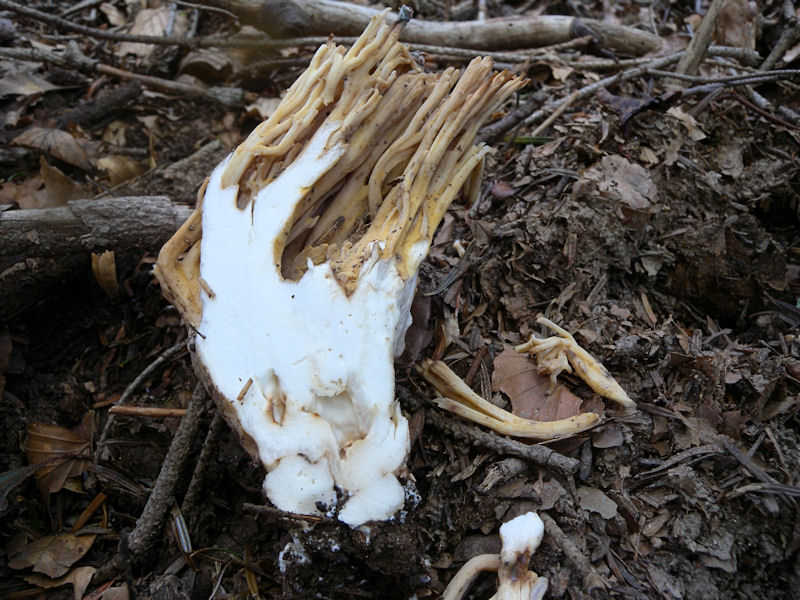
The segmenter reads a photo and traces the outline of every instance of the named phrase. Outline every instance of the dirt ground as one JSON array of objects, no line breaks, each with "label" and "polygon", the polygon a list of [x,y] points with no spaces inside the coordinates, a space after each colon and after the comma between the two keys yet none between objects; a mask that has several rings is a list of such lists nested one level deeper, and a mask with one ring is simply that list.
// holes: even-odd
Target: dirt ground
[{"label": "dirt ground", "polygon": [[[151,272],[157,249],[118,256],[113,298],[98,283],[87,258],[4,318],[0,344],[0,493],[0,597],[207,598],[437,598],[461,565],[473,556],[499,551],[498,525],[531,509],[549,517],[548,532],[530,567],[551,582],[546,598],[589,597],[771,599],[796,597],[800,588],[800,234],[800,135],[798,77],[790,74],[763,83],[678,93],[676,83],[651,72],[613,83],[572,104],[541,133],[522,123],[495,138],[479,198],[472,206],[454,203],[422,268],[406,352],[396,365],[397,396],[412,427],[405,507],[394,520],[352,530],[334,519],[307,520],[266,507],[260,484],[264,475],[207,402],[173,494],[186,525],[172,515],[142,559],[125,559],[126,541],[144,507],[181,419],[118,415],[97,447],[110,407],[149,364],[188,336],[176,310],[164,300]],[[67,67],[0,56],[4,72],[0,202],[7,208],[50,208],[56,184],[63,198],[161,194],[191,204],[204,175],[259,122],[264,111],[303,69],[311,55],[309,47],[283,49],[267,67],[240,49],[201,51],[164,46],[120,50],[119,43],[76,36],[83,53],[108,64],[192,86],[222,84],[244,91],[244,100],[233,107]],[[509,347],[546,332],[535,322],[540,314],[560,324],[603,363],[639,406],[633,414],[619,415],[574,376],[563,379],[583,409],[604,412],[604,424],[586,434],[549,445],[578,463],[572,474],[532,464],[491,443],[476,442],[460,418],[441,411],[412,364],[436,353],[478,392],[500,405],[552,419],[553,408],[538,398],[511,398],[501,378],[515,369]],[[700,20],[695,3],[489,2],[490,16],[525,10],[603,18],[656,31],[673,52],[683,48]],[[513,65],[532,79],[516,105],[545,104],[619,71],[580,63],[626,59],[589,44]],[[798,25],[784,14],[791,3],[769,1],[728,12],[717,31],[766,57],[784,31]],[[196,383],[188,350],[182,347],[141,382],[127,403],[135,406],[186,408]],[[65,45],[68,33],[0,6],[1,49]],[[107,30],[132,23],[131,2],[111,2],[68,14],[75,23]],[[234,32],[239,26],[225,13],[193,10],[188,4],[177,17],[180,24],[197,16],[197,35]],[[690,87],[747,71],[732,57],[706,61]],[[46,146],[33,128],[69,133],[92,165],[84,169],[63,139]],[[497,579],[488,573],[476,581],[469,598],[491,598]],[[773,68],[800,68],[797,39]],[[420,18],[443,19],[452,4],[418,6]],[[124,568],[103,580],[97,574],[122,550]],[[31,6],[60,15],[70,2],[33,2]],[[429,54],[427,69],[464,63]],[[192,554],[181,552],[181,533],[191,538]],[[28,467],[52,457],[56,469]],[[462,258],[453,244],[457,239],[470,249]]]}]

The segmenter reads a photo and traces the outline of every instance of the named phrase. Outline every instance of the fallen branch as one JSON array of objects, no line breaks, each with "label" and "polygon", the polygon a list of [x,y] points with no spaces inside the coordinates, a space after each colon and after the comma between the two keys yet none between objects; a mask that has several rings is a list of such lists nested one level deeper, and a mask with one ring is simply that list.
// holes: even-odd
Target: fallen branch
[{"label": "fallen branch", "polygon": [[502,436],[482,430],[478,427],[457,421],[446,415],[435,411],[427,411],[425,417],[427,422],[461,440],[471,444],[483,446],[504,455],[514,456],[546,468],[550,468],[567,475],[576,473],[578,467],[578,460],[563,455],[545,446],[536,444],[527,444]]},{"label": "fallen branch", "polygon": [[72,201],[63,207],[45,209],[9,210],[0,213],[0,314],[0,318],[6,318],[45,297],[64,282],[89,267],[89,253],[114,249],[118,257],[135,257],[137,261],[142,254],[156,250],[191,213],[189,208],[173,204],[167,197],[125,197],[112,199]]},{"label": "fallen branch", "polygon": [[[406,42],[483,50],[495,50],[536,47],[562,43],[590,31],[596,38],[600,46],[620,52],[640,55],[660,48],[662,43],[659,37],[645,31],[592,19],[579,19],[567,16],[542,15],[535,17],[496,18],[472,21],[439,22],[412,19],[400,39]],[[222,8],[236,14],[241,22],[250,24],[277,38],[299,35],[357,35],[380,10],[373,8],[331,0],[204,0],[203,4]]]},{"label": "fallen branch", "polygon": [[202,384],[197,384],[187,410],[173,439],[160,471],[152,492],[144,509],[128,539],[127,545],[129,556],[124,552],[119,552],[116,556],[97,571],[94,578],[95,582],[105,581],[115,576],[126,566],[126,562],[138,562],[145,558],[153,548],[167,513],[174,500],[175,488],[188,459],[191,447],[198,432],[200,420],[207,396]]}]

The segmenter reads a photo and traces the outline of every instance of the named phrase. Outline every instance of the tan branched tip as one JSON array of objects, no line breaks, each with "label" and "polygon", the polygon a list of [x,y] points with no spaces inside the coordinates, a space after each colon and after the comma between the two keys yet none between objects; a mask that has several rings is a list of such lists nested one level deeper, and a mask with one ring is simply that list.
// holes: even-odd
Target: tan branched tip
[{"label": "tan branched tip", "polygon": [[550,375],[551,387],[555,386],[557,376],[563,371],[570,373],[574,372],[600,396],[610,399],[626,410],[634,410],[636,405],[601,363],[579,345],[571,334],[541,315],[536,322],[547,327],[559,335],[541,339],[532,335],[529,341],[514,348],[517,352],[535,355],[540,372]]},{"label": "tan branched tip", "polygon": [[417,371],[442,395],[434,400],[439,407],[484,426],[504,435],[541,441],[551,440],[576,434],[586,430],[597,424],[601,418],[595,413],[584,413],[565,419],[553,421],[536,421],[522,418],[496,406],[475,393],[465,382],[442,362],[424,358],[417,366]]}]

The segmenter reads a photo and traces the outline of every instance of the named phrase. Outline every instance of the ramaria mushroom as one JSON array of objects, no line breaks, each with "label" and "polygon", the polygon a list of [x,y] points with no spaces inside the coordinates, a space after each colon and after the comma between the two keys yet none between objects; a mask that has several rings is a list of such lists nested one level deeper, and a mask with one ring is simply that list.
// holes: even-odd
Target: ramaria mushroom
[{"label": "ramaria mushroom", "polygon": [[278,509],[305,514],[333,513],[350,526],[392,517],[404,504],[404,491],[399,480],[409,448],[408,426],[394,398],[393,360],[402,350],[420,263],[427,254],[434,231],[457,194],[474,195],[488,147],[473,142],[480,125],[525,81],[507,72],[493,73],[490,59],[474,59],[462,73],[453,69],[426,74],[397,40],[400,24],[386,24],[386,11],[372,21],[349,51],[330,41],[316,52],[308,68],[289,89],[277,109],[211,175],[195,214],[162,249],[155,270],[166,296],[178,307],[188,325],[196,331],[195,368],[247,449],[268,471],[262,488]]},{"label": "ramaria mushroom", "polygon": [[467,561],[451,580],[442,595],[442,600],[461,600],[466,594],[475,578],[483,571],[498,572],[498,590],[490,600],[540,600],[544,597],[549,581],[528,569],[531,556],[541,543],[544,533],[544,524],[535,512],[528,512],[505,523],[499,529],[502,544],[500,554],[490,554],[480,555]]},{"label": "ramaria mushroom", "polygon": [[559,335],[542,339],[536,338],[533,334],[528,342],[514,347],[519,353],[529,353],[535,356],[540,372],[549,374],[551,382],[551,389],[555,387],[557,376],[563,371],[570,373],[574,372],[599,395],[611,400],[627,411],[635,409],[636,405],[603,365],[578,344],[571,334],[548,319],[540,316],[536,322],[544,325]]},{"label": "ramaria mushroom", "polygon": [[553,421],[538,421],[522,418],[489,402],[476,393],[443,362],[423,358],[417,367],[418,372],[441,394],[433,400],[439,407],[505,435],[542,441],[551,440],[579,433],[588,429],[597,424],[600,418],[595,412],[582,413],[565,419]]}]

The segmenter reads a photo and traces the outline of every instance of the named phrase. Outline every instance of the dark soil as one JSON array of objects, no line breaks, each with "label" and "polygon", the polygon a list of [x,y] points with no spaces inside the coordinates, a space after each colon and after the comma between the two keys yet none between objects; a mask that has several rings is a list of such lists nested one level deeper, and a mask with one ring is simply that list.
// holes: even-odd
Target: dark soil
[{"label": "dark soil", "polygon": [[[352,530],[330,518],[312,522],[265,507],[260,488],[263,475],[225,425],[205,439],[215,411],[209,402],[188,464],[194,465],[205,443],[213,446],[198,501],[183,513],[195,553],[188,567],[170,523],[144,560],[128,565],[111,586],[153,598],[265,597],[378,598],[437,598],[459,567],[474,555],[499,551],[498,525],[530,509],[550,515],[604,581],[607,596],[643,598],[794,598],[800,588],[800,342],[800,235],[800,128],[754,109],[727,90],[701,105],[704,96],[687,96],[668,113],[664,105],[622,121],[612,100],[601,95],[574,105],[535,141],[523,127],[497,141],[475,206],[454,205],[421,274],[409,352],[397,366],[397,395],[413,429],[405,509],[393,520]],[[5,323],[10,347],[0,410],[0,471],[4,476],[28,464],[20,443],[28,423],[50,423],[73,429],[90,409],[101,432],[108,407],[149,363],[188,334],[151,277],[152,255],[132,257],[118,269],[121,293],[112,300],[97,286],[88,267],[71,275],[59,293],[36,300]],[[409,364],[434,353],[443,322],[457,323],[459,338],[442,357],[462,378],[472,369],[476,392],[492,397],[491,372],[504,344],[519,343],[538,330],[535,320],[540,313],[559,323],[606,366],[639,406],[635,415],[610,417],[601,428],[553,447],[581,461],[578,473],[569,477],[466,442],[434,426],[426,416],[437,411],[430,390]],[[96,465],[45,500],[32,477],[9,490],[0,518],[0,596],[20,598],[35,588],[30,570],[12,570],[7,564],[29,541],[68,529],[101,491],[108,498],[87,524],[98,537],[77,566],[99,567],[111,560],[144,508],[178,421],[119,416],[112,427]],[[168,171],[126,181],[120,194],[164,194],[191,203],[204,173],[259,120],[200,100],[173,100],[148,92],[112,114],[128,126],[127,147]],[[129,401],[139,406],[186,407],[196,381],[187,350],[151,374]],[[530,566],[551,582],[547,598],[587,598],[586,575],[548,535]],[[562,97],[591,81],[577,71],[560,83],[539,63],[529,67],[533,82],[523,96]],[[780,31],[779,2],[765,2],[759,10],[766,23],[756,48],[764,57]],[[609,91],[621,98],[647,99],[664,91],[663,80],[642,78]],[[662,36],[680,28],[693,7],[683,2],[658,5]],[[38,155],[29,149],[3,163],[3,176],[36,176]],[[770,84],[757,88],[775,104],[800,110],[796,85]],[[8,139],[46,116],[7,97],[4,112],[21,111],[23,118],[2,135]],[[300,71],[234,83],[248,89],[277,91]],[[50,114],[66,113],[83,103],[84,88],[48,101]],[[474,599],[494,594],[495,576],[484,576],[472,589]],[[104,118],[83,123],[88,138],[100,139],[110,122]],[[556,2],[547,12],[569,14],[577,5],[589,16],[598,6]],[[588,404],[598,400],[576,377],[568,384]],[[438,294],[426,297],[456,267],[462,275]],[[455,239],[474,245],[464,264],[452,247]],[[31,37],[42,25],[21,20],[17,34]],[[176,487],[176,501],[184,496],[192,475],[190,467]],[[69,586],[40,592],[43,596],[69,597]],[[217,14],[204,27],[231,25]],[[68,175],[79,181],[77,168],[57,162]],[[176,77],[172,63],[155,74]],[[431,58],[431,69],[448,64]],[[108,582],[94,580],[90,592]]]}]

